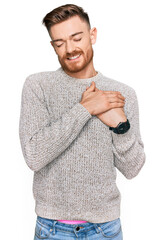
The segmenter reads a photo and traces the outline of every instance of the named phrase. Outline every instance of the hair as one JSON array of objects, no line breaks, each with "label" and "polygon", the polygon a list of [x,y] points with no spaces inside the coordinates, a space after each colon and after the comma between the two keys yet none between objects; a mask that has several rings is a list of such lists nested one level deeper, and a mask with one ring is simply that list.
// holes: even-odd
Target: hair
[{"label": "hair", "polygon": [[74,16],[79,16],[81,20],[87,23],[88,25],[88,29],[92,28],[91,27],[89,17],[87,13],[85,12],[84,12],[83,8],[73,4],[67,4],[58,7],[54,9],[45,16],[42,21],[42,24],[45,25],[50,36],[51,38],[50,32],[50,28],[54,25],[58,23],[60,23]]}]

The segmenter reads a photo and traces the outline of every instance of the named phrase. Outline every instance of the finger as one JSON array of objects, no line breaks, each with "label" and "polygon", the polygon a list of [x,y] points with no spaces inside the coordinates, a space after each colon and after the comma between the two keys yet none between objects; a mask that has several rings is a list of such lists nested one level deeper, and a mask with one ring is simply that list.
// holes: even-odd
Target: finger
[{"label": "finger", "polygon": [[124,103],[120,103],[112,102],[114,103],[110,103],[110,109],[115,108],[123,108],[124,107]]},{"label": "finger", "polygon": [[120,93],[122,92],[116,91],[103,91],[103,92],[108,94],[109,93],[119,95],[121,95],[124,96]]},{"label": "finger", "polygon": [[107,91],[105,90],[102,92],[107,93],[120,94],[122,94],[118,91]]},{"label": "finger", "polygon": [[86,91],[90,92],[95,91],[95,88],[96,86],[94,81],[92,81],[89,87],[86,88]]},{"label": "finger", "polygon": [[115,96],[125,100],[125,98],[122,94],[121,96],[121,93],[112,92],[108,91],[109,92],[105,91],[104,90],[104,94],[106,94],[108,96]]},{"label": "finger", "polygon": [[118,94],[117,97],[125,101],[125,97],[120,94]]},{"label": "finger", "polygon": [[[95,90],[96,92],[100,90],[99,89],[95,87]],[[88,90],[89,86],[85,88],[87,89],[85,90]]]},{"label": "finger", "polygon": [[124,100],[116,97],[109,97],[108,99],[110,103],[116,102],[117,103],[125,103]]}]

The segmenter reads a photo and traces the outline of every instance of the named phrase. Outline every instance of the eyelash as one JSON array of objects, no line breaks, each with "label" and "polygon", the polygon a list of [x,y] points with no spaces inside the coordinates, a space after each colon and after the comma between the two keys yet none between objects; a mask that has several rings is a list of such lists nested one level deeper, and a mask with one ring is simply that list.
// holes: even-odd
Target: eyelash
[{"label": "eyelash", "polygon": [[[60,44],[62,45],[57,46],[58,48],[62,46],[64,44]],[[80,41],[81,39],[81,38],[77,40],[73,40],[76,41]]]}]

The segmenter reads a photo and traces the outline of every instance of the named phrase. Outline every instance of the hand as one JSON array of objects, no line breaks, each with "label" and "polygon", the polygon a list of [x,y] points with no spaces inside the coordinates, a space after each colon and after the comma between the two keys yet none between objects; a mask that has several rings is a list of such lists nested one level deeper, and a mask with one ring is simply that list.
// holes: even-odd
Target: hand
[{"label": "hand", "polygon": [[[110,109],[106,111],[96,115],[101,121],[107,125],[112,127],[116,127],[120,122],[124,122],[128,120],[127,119],[123,109],[123,107],[117,107]],[[95,92],[99,91],[99,89],[95,87],[94,90]],[[87,87],[86,90],[87,91],[89,87]]]},{"label": "hand", "polygon": [[110,109],[114,108],[123,107],[124,105],[124,99],[125,99],[121,94],[120,92],[114,91],[106,91],[98,90],[98,88],[96,92],[96,86],[94,81],[93,80],[90,86],[87,90],[83,92],[81,101],[80,102],[90,113],[92,115],[96,115],[105,112]]}]

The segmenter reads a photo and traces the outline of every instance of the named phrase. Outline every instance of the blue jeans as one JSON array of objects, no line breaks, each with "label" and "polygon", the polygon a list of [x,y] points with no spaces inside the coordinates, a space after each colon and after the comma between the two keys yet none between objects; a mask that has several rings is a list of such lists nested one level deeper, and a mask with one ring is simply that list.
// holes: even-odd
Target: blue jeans
[{"label": "blue jeans", "polygon": [[78,240],[76,239],[83,240],[101,240],[105,239],[116,240],[123,240],[123,236],[122,231],[120,217],[115,220],[110,221],[102,223],[92,223],[90,222],[78,224],[68,224],[60,222],[56,220],[54,220],[43,218],[39,216],[37,216],[36,224],[35,229],[35,233],[34,240],[38,240],[43,239],[52,240],[56,239],[57,240]]}]

